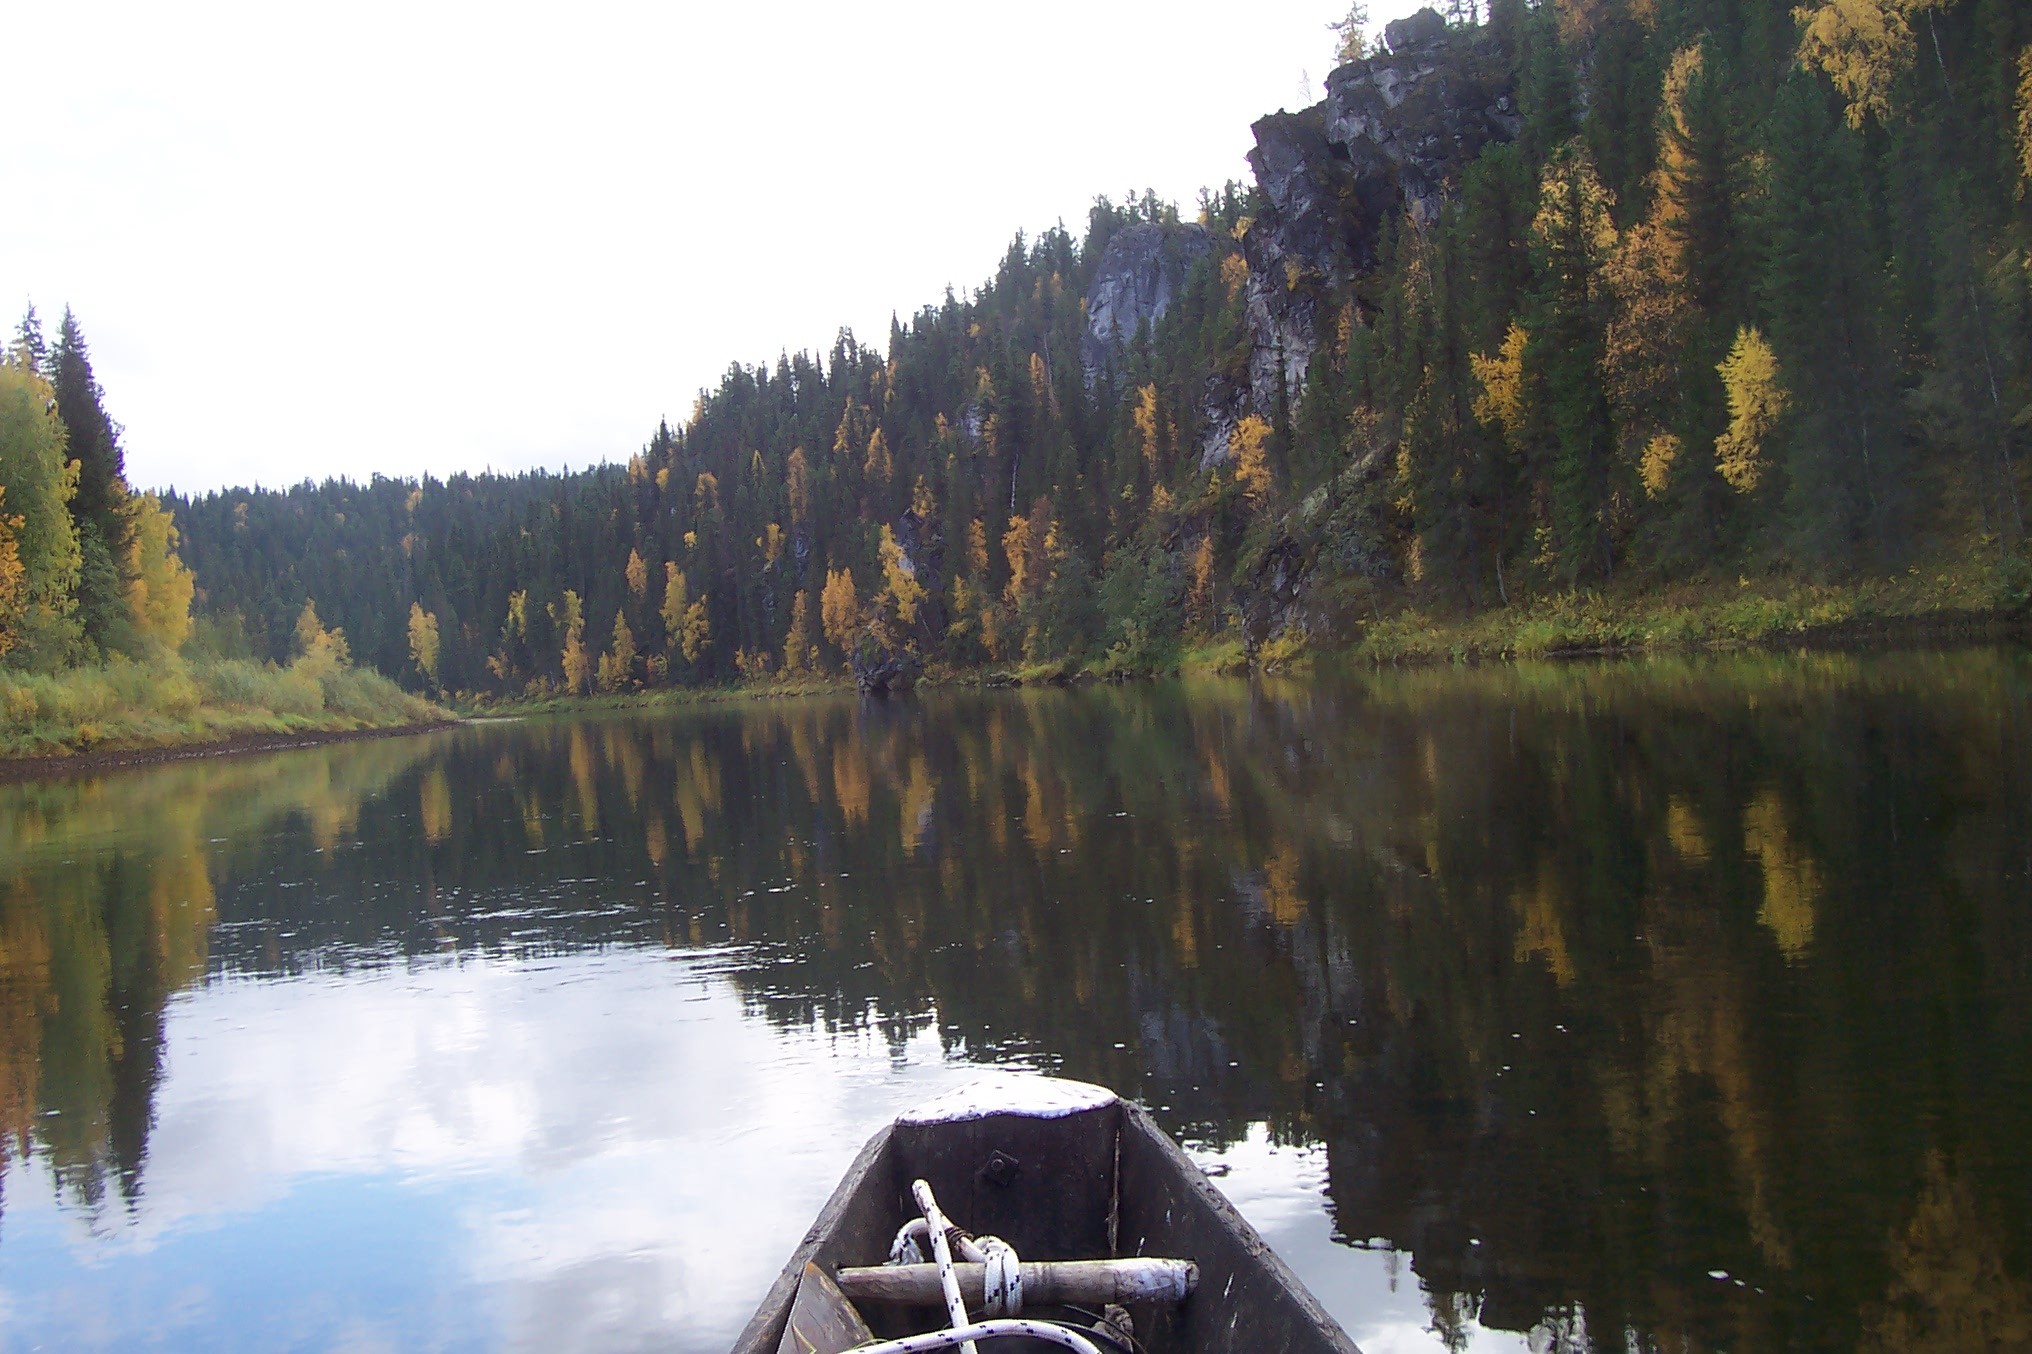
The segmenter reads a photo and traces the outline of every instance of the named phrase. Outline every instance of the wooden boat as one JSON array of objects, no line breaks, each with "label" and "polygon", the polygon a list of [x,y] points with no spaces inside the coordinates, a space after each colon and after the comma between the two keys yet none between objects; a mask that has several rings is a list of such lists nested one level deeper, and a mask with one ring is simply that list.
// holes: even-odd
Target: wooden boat
[{"label": "wooden boat", "polygon": [[[1051,1079],[1006,1077],[965,1088],[904,1114],[865,1145],[734,1346],[735,1354],[826,1354],[952,1326],[963,1315],[939,1302],[939,1264],[909,1264],[881,1270],[908,1226],[975,1251],[961,1224],[992,1247],[999,1237],[1017,1254],[948,1265],[973,1322],[998,1281],[995,1260],[1008,1260],[1028,1295],[1022,1317],[1064,1322],[1102,1351],[1141,1350],[1150,1354],[1291,1351],[1295,1354],[1360,1354],[1358,1349],[1294,1275],[1143,1109],[1100,1087]],[[991,1354],[1024,1348],[1081,1347],[1054,1336],[1049,1345],[1023,1338],[995,1339]],[[932,1216],[955,1230],[913,1224],[933,1195]]]}]

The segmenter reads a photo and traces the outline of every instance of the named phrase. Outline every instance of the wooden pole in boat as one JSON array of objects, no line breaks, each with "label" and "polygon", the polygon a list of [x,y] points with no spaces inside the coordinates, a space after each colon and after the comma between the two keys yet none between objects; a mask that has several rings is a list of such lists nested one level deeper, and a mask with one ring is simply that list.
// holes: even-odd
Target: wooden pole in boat
[{"label": "wooden pole in boat", "polygon": [[[1135,1258],[1093,1261],[1025,1262],[1021,1266],[1025,1303],[1057,1303],[1099,1307],[1107,1303],[1176,1302],[1188,1297],[1197,1286],[1198,1268],[1194,1262],[1173,1259]],[[851,1300],[926,1306],[942,1305],[945,1299],[937,1264],[842,1268],[837,1275],[838,1288]],[[986,1264],[957,1262],[950,1267],[968,1307],[979,1308],[985,1303]]]}]

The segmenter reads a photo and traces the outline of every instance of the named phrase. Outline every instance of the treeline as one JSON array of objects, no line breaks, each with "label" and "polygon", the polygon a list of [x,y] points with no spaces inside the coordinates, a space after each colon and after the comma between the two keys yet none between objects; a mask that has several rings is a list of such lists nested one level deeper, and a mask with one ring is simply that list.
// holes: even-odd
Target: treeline
[{"label": "treeline", "polygon": [[135,492],[126,481],[120,427],[108,415],[82,330],[67,308],[54,345],[48,342],[32,305],[0,362],[0,665],[47,671],[93,663],[114,655],[145,657],[179,648],[189,631],[194,579],[178,558],[178,529],[155,495]]},{"label": "treeline", "polygon": [[[452,690],[513,692],[724,680],[773,672],[837,669],[856,648],[964,664],[1177,636],[1182,617],[1213,627],[1226,590],[1206,553],[1180,577],[1154,521],[1182,522],[1171,485],[1188,476],[1178,442],[1196,390],[1225,346],[1246,361],[1239,292],[1216,268],[1196,271],[1156,335],[1135,334],[1115,370],[1088,375],[1080,359],[1086,285],[1112,234],[1138,223],[1176,224],[1176,211],[1149,197],[1127,208],[1098,203],[1080,241],[1062,228],[1011,245],[992,282],[965,301],[952,295],[892,328],[886,356],[843,332],[829,354],[784,356],[772,367],[733,367],[681,428],[663,424],[631,462],[577,473],[305,484],[280,492],[235,490],[173,500],[204,590],[201,642],[283,657],[305,603],[344,629],[358,658]],[[1247,486],[1226,471],[1197,476],[1190,512],[1243,518]],[[1208,209],[1239,221],[1243,199],[1231,190]]]},{"label": "treeline", "polygon": [[173,513],[154,495],[133,490],[126,479],[120,427],[109,415],[80,326],[67,309],[54,344],[47,343],[32,306],[0,360],[0,758],[55,756],[107,748],[156,747],[307,731],[423,724],[443,720],[445,714],[375,671],[353,666],[344,632],[323,628],[308,608],[292,632],[287,666],[212,647],[189,658],[195,578],[179,556],[180,534]]},{"label": "treeline", "polygon": [[[1154,200],[1096,206],[1079,239],[1062,227],[1013,243],[988,284],[894,323],[883,351],[843,333],[830,352],[732,368],[680,426],[661,425],[631,463],[574,474],[332,483],[172,499],[201,582],[204,642],[281,658],[308,603],[375,665],[441,689],[504,694],[703,682],[860,664],[1077,661],[1119,667],[1161,667],[1196,637],[1343,626],[1394,607],[1485,608],[1578,588],[1884,573],[1942,557],[1996,574],[2002,597],[2026,590],[2024,442],[2032,419],[2032,310],[2025,183],[2032,175],[2032,9],[2004,0],[1661,0],[1489,0],[1407,51],[1344,51],[1366,69],[1470,61],[1504,87],[1517,123],[1445,183],[1439,209],[1387,211],[1346,273],[1311,258],[1262,185],[1205,195],[1198,214],[1205,241],[1158,322],[1118,336],[1105,361],[1082,361],[1089,293],[1108,243],[1129,228],[1179,229],[1175,210]],[[1267,391],[1250,370],[1282,337],[1266,317],[1296,296],[1322,321],[1309,366]],[[1343,237],[1371,229],[1349,191],[1320,208]]]}]

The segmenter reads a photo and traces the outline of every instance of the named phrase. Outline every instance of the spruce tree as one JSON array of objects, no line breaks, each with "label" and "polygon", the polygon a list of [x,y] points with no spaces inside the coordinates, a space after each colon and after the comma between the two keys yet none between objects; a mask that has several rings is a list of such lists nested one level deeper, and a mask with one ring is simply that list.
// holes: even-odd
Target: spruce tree
[{"label": "spruce tree", "polygon": [[103,649],[130,647],[132,626],[123,588],[131,536],[120,429],[104,409],[103,392],[93,372],[88,346],[73,312],[67,306],[48,363],[59,415],[68,435],[68,455],[80,465],[78,485],[70,506],[83,554],[83,570],[78,589],[78,614],[88,639]]}]

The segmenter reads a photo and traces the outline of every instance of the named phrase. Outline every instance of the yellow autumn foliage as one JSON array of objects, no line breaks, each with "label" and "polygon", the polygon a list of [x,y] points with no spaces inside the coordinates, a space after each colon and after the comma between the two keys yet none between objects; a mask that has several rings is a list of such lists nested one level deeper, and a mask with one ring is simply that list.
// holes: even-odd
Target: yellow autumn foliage
[{"label": "yellow autumn foliage", "polygon": [[1661,497],[1669,486],[1673,467],[1681,449],[1681,441],[1675,434],[1659,433],[1648,440],[1641,457],[1639,467],[1641,480],[1647,497],[1654,499]]},{"label": "yellow autumn foliage", "polygon": [[419,602],[413,602],[408,618],[407,633],[411,659],[419,672],[434,686],[439,682],[440,631],[436,615],[423,609]]},{"label": "yellow autumn foliage", "polygon": [[860,607],[854,581],[850,569],[829,570],[821,596],[821,616],[822,630],[826,640],[842,651],[850,651],[861,622]]},{"label": "yellow autumn foliage", "polygon": [[892,529],[886,522],[880,529],[879,554],[884,576],[883,601],[894,610],[897,620],[904,625],[914,624],[918,607],[925,595],[925,589],[916,577],[915,569],[895,537]]},{"label": "yellow autumn foliage", "polygon": [[1271,431],[1269,423],[1258,415],[1249,415],[1240,420],[1230,437],[1230,449],[1236,482],[1250,498],[1259,500],[1269,492],[1272,478],[1268,462],[1268,447]]},{"label": "yellow autumn foliage", "polygon": [[1911,23],[1912,15],[1946,6],[1949,0],[1820,0],[1819,4],[1798,6],[1792,14],[1802,31],[1797,57],[1800,67],[1825,73],[1845,99],[1847,123],[1859,129],[1871,117],[1883,122],[1890,114],[1895,83],[1912,66],[1917,46]]},{"label": "yellow autumn foliage", "polygon": [[138,631],[173,651],[181,647],[191,628],[190,608],[195,595],[195,579],[192,571],[183,565],[176,551],[181,539],[171,513],[163,509],[155,494],[139,494],[129,497],[127,511],[132,533],[128,553],[127,600]]},{"label": "yellow autumn foliage", "polygon": [[1760,482],[1766,462],[1764,445],[1787,406],[1788,399],[1775,354],[1758,329],[1747,327],[1740,329],[1728,357],[1716,368],[1722,376],[1730,410],[1730,427],[1716,442],[1717,464],[1721,474],[1738,492],[1752,492]]},{"label": "yellow autumn foliage", "polygon": [[2017,142],[2020,160],[2020,171],[2023,178],[2032,181],[2032,46],[2028,46],[2020,55],[2018,65],[2019,80],[2016,101],[2017,125]]},{"label": "yellow autumn foliage", "polygon": [[[16,535],[23,519],[0,512],[0,656],[15,647],[17,641],[14,629],[26,605],[25,588],[25,571],[22,564]],[[5,508],[5,486],[0,486],[0,511]]]},{"label": "yellow autumn foliage", "polygon": [[1483,390],[1471,406],[1475,417],[1485,425],[1499,429],[1513,445],[1523,436],[1527,414],[1524,390],[1524,354],[1529,341],[1528,331],[1513,320],[1508,329],[1503,343],[1496,356],[1470,355],[1471,367]]}]

